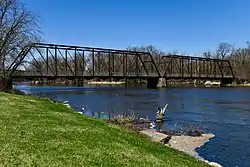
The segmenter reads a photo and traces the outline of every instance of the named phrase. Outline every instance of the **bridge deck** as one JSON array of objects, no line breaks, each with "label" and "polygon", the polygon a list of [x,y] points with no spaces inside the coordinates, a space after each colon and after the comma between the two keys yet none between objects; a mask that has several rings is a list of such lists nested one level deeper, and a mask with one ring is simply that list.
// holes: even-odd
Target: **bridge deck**
[{"label": "bridge deck", "polygon": [[[51,76],[33,75],[35,76],[28,75],[24,75],[22,76],[14,76],[11,78],[16,79],[33,79],[37,78],[37,79],[41,78],[48,79],[62,78],[69,79],[106,79],[112,79],[110,78],[117,79],[139,79],[156,78],[160,78],[159,76],[150,76],[146,75],[132,76],[125,76],[121,75],[107,76],[102,75],[98,76],[90,76],[92,75],[86,76],[62,76]],[[219,76],[209,76],[205,75],[197,76],[189,76],[187,75],[181,76],[175,75],[177,76],[164,76],[161,78],[171,79],[193,79],[210,80],[221,80],[222,78],[223,77]],[[234,79],[233,78],[232,76],[225,76],[223,78]]]}]

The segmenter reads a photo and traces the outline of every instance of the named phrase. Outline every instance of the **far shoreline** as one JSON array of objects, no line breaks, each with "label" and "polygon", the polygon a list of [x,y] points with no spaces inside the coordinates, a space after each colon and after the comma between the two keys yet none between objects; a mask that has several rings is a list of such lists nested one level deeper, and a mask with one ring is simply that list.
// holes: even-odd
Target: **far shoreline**
[{"label": "far shoreline", "polygon": [[117,81],[119,82],[111,81],[90,81],[86,83],[88,84],[86,85],[117,85],[126,84],[125,81]]}]

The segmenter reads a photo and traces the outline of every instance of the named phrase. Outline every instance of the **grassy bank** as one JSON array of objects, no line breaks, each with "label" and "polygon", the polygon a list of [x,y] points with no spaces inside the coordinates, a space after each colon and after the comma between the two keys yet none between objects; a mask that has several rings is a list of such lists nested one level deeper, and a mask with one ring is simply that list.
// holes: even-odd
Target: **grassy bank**
[{"label": "grassy bank", "polygon": [[115,125],[109,124],[104,121],[74,113],[66,107],[60,104],[55,104],[43,99],[19,95],[0,93],[0,144],[0,166],[48,166],[110,166],[131,166],[135,167],[140,166],[150,167],[163,166],[193,166],[207,166],[207,165],[183,153],[171,149],[157,143],[150,142],[147,138],[140,136],[134,132],[122,128]]}]

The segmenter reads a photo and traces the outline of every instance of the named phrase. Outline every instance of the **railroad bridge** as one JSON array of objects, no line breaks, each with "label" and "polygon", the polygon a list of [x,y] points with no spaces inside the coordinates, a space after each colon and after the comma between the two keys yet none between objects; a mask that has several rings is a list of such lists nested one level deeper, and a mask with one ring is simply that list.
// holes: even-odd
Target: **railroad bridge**
[{"label": "railroad bridge", "polygon": [[214,80],[220,80],[223,84],[231,83],[235,77],[231,66],[229,60],[212,59],[200,57],[195,57],[174,55],[155,57],[148,52],[145,52],[126,50],[108,49],[100,48],[63,45],[40,43],[35,43],[25,47],[11,65],[12,67],[16,66],[15,71],[10,78],[15,79],[26,79],[30,80],[37,79],[45,79],[50,80],[59,78],[72,80],[75,79],[114,79],[118,80],[123,79],[146,79],[148,87],[156,87],[159,79],[191,79]]}]

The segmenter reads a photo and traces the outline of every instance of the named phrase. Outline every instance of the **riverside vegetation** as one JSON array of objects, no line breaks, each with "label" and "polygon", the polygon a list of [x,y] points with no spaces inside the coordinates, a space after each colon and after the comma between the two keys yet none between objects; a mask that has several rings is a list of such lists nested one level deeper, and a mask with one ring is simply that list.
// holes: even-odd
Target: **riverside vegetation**
[{"label": "riverside vegetation", "polygon": [[48,100],[30,96],[0,93],[0,110],[1,114],[0,121],[1,128],[0,163],[3,166],[13,166],[17,165],[28,166],[151,166],[208,166],[208,165],[186,154],[164,146],[158,143],[152,142],[146,137],[124,127],[110,123],[104,120],[94,118],[79,114],[75,112],[63,105],[58,103],[53,103]]}]

